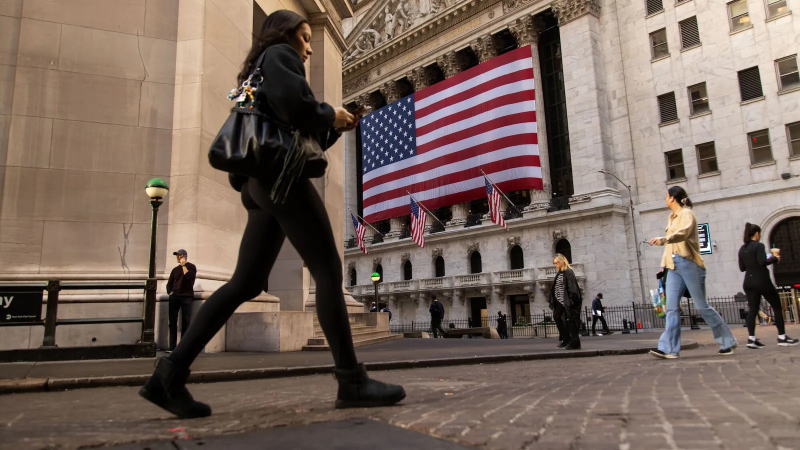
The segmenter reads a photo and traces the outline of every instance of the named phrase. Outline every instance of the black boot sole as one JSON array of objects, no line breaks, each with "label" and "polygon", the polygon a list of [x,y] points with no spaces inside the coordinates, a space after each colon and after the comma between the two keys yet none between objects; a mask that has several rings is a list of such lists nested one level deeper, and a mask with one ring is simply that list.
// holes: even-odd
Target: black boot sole
[{"label": "black boot sole", "polygon": [[162,401],[161,397],[153,394],[145,387],[141,387],[138,393],[141,397],[159,407],[181,419],[186,419],[206,417],[211,415],[210,407],[206,406],[208,409],[207,413],[205,412],[197,412],[189,414],[181,414],[179,411],[169,408],[166,402]]},{"label": "black boot sole", "polygon": [[402,395],[391,399],[375,400],[345,400],[337,399],[335,403],[335,408],[338,409],[368,407],[373,407],[390,406],[402,401],[406,396],[405,392]]}]

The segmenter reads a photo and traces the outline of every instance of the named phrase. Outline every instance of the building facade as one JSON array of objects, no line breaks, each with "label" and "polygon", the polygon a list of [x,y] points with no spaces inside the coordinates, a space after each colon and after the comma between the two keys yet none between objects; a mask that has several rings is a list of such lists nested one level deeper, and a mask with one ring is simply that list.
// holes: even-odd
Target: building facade
[{"label": "building facade", "polygon": [[[547,308],[553,253],[564,253],[573,262],[587,302],[600,291],[609,305],[650,300],[645,292],[654,286],[662,248],[643,244],[648,238],[662,235],[669,214],[663,202],[668,187],[682,185],[692,198],[699,223],[708,224],[707,295],[729,297],[742,289],[736,257],[745,222],[761,224],[765,243],[782,248],[783,262],[774,270],[778,285],[800,284],[800,83],[797,55],[800,44],[800,3],[796,0],[736,0],[728,3],[705,0],[421,0],[417,1],[377,0],[356,4],[355,17],[344,22],[348,46],[344,66],[344,102],[378,108],[516,47],[533,46],[539,144],[544,190],[508,193],[516,208],[507,207],[507,232],[489,221],[485,203],[478,200],[433,211],[445,224],[444,228],[430,219],[425,249],[417,247],[408,237],[406,216],[373,224],[381,233],[367,232],[367,255],[354,246],[352,227],[346,230],[346,280],[353,295],[366,301],[374,295],[369,273],[381,271],[380,297],[394,312],[393,322],[427,321],[430,297],[443,299],[449,319],[477,319],[481,309],[506,312],[514,322]],[[360,143],[357,135],[346,140],[346,205],[351,212],[361,211]]]}]

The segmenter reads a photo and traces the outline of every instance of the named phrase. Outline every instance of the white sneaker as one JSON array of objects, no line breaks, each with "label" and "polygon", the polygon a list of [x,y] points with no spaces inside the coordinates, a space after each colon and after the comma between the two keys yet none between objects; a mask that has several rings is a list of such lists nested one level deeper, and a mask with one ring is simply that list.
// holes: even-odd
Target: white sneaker
[{"label": "white sneaker", "polygon": [[792,346],[799,345],[797,344],[800,343],[797,339],[790,338],[787,334],[784,339],[778,338],[778,346]]},{"label": "white sneaker", "polygon": [[747,347],[753,349],[759,349],[766,346],[758,339],[752,340],[748,339]]}]

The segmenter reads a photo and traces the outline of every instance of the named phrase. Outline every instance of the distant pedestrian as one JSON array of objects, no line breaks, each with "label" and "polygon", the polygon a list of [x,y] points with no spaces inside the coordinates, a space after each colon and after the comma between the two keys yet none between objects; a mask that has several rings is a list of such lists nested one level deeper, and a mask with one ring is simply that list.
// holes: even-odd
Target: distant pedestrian
[{"label": "distant pedestrian", "polygon": [[432,302],[429,308],[429,311],[431,319],[431,327],[434,338],[438,338],[437,330],[444,338],[445,333],[441,326],[441,323],[444,317],[445,310],[443,304],[437,300],[436,295],[432,295]]},{"label": "distant pedestrian", "polygon": [[580,335],[581,322],[580,317],[582,301],[582,295],[574,272],[567,258],[561,254],[555,254],[553,263],[557,269],[549,299],[555,321],[559,331],[559,348],[564,348],[570,350],[576,350],[581,348]]},{"label": "distant pedestrian", "polygon": [[606,321],[604,316],[605,312],[604,307],[602,303],[603,295],[602,293],[598,293],[596,297],[593,299],[591,307],[592,309],[592,335],[596,335],[596,324],[599,319],[602,324],[603,332],[599,335],[607,335],[612,333],[609,329]]},{"label": "distant pedestrian", "polygon": [[671,212],[669,217],[665,236],[651,238],[647,243],[665,247],[662,255],[661,266],[665,269],[667,306],[665,329],[659,340],[657,349],[650,350],[650,354],[657,358],[670,359],[678,358],[680,349],[680,315],[679,304],[682,294],[688,289],[697,309],[705,321],[711,328],[715,339],[720,345],[719,355],[732,355],[737,343],[728,326],[716,310],[707,303],[705,292],[706,269],[700,252],[697,223],[696,218],[692,210],[692,203],[684,189],[678,186],[673,186],[666,192],[664,202]]},{"label": "distant pedestrian", "polygon": [[388,305],[385,305],[384,307],[380,309],[380,312],[383,312],[388,313],[388,316],[390,322],[392,318],[392,313],[390,309],[389,310]]},{"label": "distant pedestrian", "polygon": [[500,311],[498,311],[497,324],[497,330],[498,334],[501,339],[508,339],[507,316]]},{"label": "distant pedestrian", "polygon": [[376,303],[377,302],[372,302],[370,308],[369,312],[378,312],[378,307]]},{"label": "distant pedestrian", "polygon": [[780,263],[780,249],[771,249],[768,256],[764,244],[760,242],[761,230],[758,225],[746,223],[743,237],[744,245],[739,249],[738,258],[740,270],[745,272],[743,287],[747,296],[749,309],[746,321],[748,332],[747,348],[756,349],[766,346],[755,336],[756,316],[758,315],[762,295],[767,301],[774,311],[774,320],[778,333],[777,346],[794,346],[800,342],[786,335],[782,306],[777,292],[771,280],[767,265]]},{"label": "distant pedestrian", "polygon": [[178,265],[172,269],[167,284],[166,289],[169,296],[168,307],[169,351],[174,350],[177,344],[178,324],[178,316],[180,311],[181,321],[181,337],[185,334],[189,327],[191,319],[194,296],[193,288],[196,277],[197,270],[195,265],[187,261],[188,255],[186,249],[180,249],[172,253],[178,261]]}]

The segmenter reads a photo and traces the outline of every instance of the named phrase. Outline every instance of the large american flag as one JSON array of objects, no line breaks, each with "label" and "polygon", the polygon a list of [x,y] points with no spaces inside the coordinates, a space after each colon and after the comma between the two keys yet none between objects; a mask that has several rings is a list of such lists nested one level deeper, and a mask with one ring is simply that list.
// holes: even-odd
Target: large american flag
[{"label": "large american flag", "polygon": [[367,251],[364,239],[366,228],[351,212],[351,216],[354,228],[356,241],[358,246],[364,254],[367,254]]},{"label": "large american flag", "polygon": [[410,192],[430,209],[478,199],[485,195],[482,170],[493,178],[499,187],[506,191],[543,188],[538,148],[535,97],[531,47],[527,46],[506,53],[374,111],[361,120],[364,219],[369,222],[406,215]]},{"label": "large american flag", "polygon": [[424,235],[427,216],[425,210],[413,198],[410,198],[411,216],[411,232],[412,240],[420,246],[418,247],[424,248],[425,241],[424,240]]},{"label": "large american flag", "polygon": [[507,228],[501,209],[501,197],[498,189],[485,177],[485,186],[490,212],[491,220],[496,224],[504,228]]}]

